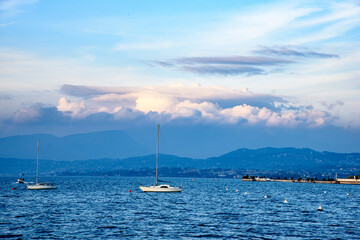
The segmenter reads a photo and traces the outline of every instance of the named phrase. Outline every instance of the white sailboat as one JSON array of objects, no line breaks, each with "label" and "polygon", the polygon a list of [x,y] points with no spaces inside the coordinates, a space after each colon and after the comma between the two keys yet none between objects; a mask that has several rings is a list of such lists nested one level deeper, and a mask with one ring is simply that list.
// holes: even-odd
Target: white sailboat
[{"label": "white sailboat", "polygon": [[142,191],[145,192],[181,192],[182,190],[181,188],[177,187],[173,187],[168,184],[164,184],[158,185],[158,169],[159,151],[159,130],[160,126],[158,124],[157,141],[157,145],[156,164],[156,182],[154,186],[139,186]]},{"label": "white sailboat", "polygon": [[27,188],[30,190],[42,190],[57,189],[57,186],[50,183],[42,183],[44,182],[39,183],[38,178],[39,160],[39,139],[37,142],[37,162],[36,179],[36,183],[34,184],[27,184]]}]

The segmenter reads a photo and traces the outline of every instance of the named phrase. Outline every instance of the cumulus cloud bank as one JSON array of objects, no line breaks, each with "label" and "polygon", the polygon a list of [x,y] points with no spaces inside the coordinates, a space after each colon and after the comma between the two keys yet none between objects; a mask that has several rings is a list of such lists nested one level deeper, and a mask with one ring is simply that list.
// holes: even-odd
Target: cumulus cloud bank
[{"label": "cumulus cloud bank", "polygon": [[[130,88],[124,87],[113,88],[107,87],[96,87],[65,85],[61,88],[61,92],[67,95],[59,99],[57,110],[75,119],[84,118],[99,113],[106,113],[114,116],[115,119],[131,118],[135,118],[139,116],[149,116],[161,121],[171,121],[177,119],[185,119],[197,122],[204,122],[220,124],[236,124],[240,123],[249,124],[263,124],[269,126],[292,126],[303,125],[313,127],[321,126],[332,121],[332,117],[326,112],[307,107],[298,106],[294,107],[284,98],[276,96],[260,94],[256,94],[245,88],[241,90],[236,90],[224,87],[204,87],[196,84],[188,86],[181,84],[173,84],[175,85],[155,87],[154,86],[144,87],[134,87]],[[69,100],[75,96],[77,100]]]}]

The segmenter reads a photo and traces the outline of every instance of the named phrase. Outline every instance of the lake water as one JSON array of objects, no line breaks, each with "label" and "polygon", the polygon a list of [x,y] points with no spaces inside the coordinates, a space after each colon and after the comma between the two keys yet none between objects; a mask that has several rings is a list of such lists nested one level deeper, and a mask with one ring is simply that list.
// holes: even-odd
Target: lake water
[{"label": "lake water", "polygon": [[[55,177],[41,179],[58,184],[58,190],[29,191],[24,184],[17,184],[15,178],[0,178],[0,238],[23,239],[192,239],[200,238],[215,239],[360,239],[360,186],[323,184],[260,182],[243,182],[238,179],[196,179],[178,178],[172,179],[172,185],[183,186],[183,193],[144,193],[137,187],[141,184],[153,184],[153,178],[96,177]],[[320,204],[325,211],[316,211]],[[284,203],[285,197],[289,203]]]}]

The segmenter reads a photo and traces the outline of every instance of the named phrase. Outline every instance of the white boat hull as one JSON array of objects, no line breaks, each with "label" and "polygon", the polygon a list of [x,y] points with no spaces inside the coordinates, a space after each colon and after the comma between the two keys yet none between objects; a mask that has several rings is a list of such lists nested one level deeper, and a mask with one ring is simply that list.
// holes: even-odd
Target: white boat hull
[{"label": "white boat hull", "polygon": [[17,183],[24,183],[24,180],[20,179],[16,180],[19,182]]},{"label": "white boat hull", "polygon": [[57,189],[57,186],[56,185],[44,184],[36,184],[32,185],[27,185],[28,190],[44,190]]},{"label": "white boat hull", "polygon": [[142,191],[145,192],[181,192],[182,190],[181,188],[177,187],[172,187],[168,185],[161,185],[159,186],[148,186],[150,187],[144,186],[139,186]]}]

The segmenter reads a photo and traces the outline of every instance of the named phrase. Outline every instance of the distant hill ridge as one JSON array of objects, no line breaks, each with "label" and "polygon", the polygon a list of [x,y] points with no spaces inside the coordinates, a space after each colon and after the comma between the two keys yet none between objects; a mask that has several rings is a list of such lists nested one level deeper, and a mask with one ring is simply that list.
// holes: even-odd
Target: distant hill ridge
[{"label": "distant hill ridge", "polygon": [[[306,148],[301,149],[293,148],[272,148],[250,149],[242,148],[217,157],[202,159],[185,158],[172,155],[160,154],[160,160],[159,167],[178,168],[213,169],[254,169],[262,171],[325,171],[339,173],[344,169],[355,172],[360,170],[360,153],[343,153],[321,152]],[[122,158],[115,159],[109,158],[94,159],[79,161],[66,161],[40,160],[41,173],[51,173],[71,171],[76,172],[101,172],[112,171],[118,169],[126,169],[137,170],[145,168],[151,169],[155,168],[155,154],[136,157]],[[35,170],[35,159],[0,158],[0,175],[8,175],[24,173],[30,174],[34,174]]]},{"label": "distant hill ridge", "polygon": [[[0,158],[16,158],[31,159],[36,156],[36,140],[40,139],[40,157],[44,159],[61,160],[63,161],[108,158],[122,158],[142,156],[155,153],[157,133],[155,126],[149,126],[130,128],[126,126],[122,126],[124,130],[113,130],[76,134],[60,137],[48,134],[43,134],[23,135],[0,138]],[[160,135],[160,153],[172,154],[178,156],[203,159],[223,154],[242,147],[249,149],[258,149],[262,147],[268,147],[267,142],[271,142],[271,147],[277,147],[290,146],[298,149],[304,147],[303,141],[298,141],[304,136],[298,135],[294,132],[291,139],[286,140],[282,138],[280,133],[266,132],[264,128],[251,131],[246,128],[235,128],[227,126],[215,127],[204,126],[169,125],[164,124],[161,128]],[[343,151],[349,152],[342,149],[359,149],[358,145],[360,141],[349,141],[350,138],[342,135],[329,136],[325,130],[318,129],[313,131],[318,131],[315,138],[308,141],[309,147],[316,150],[329,150],[335,152]],[[340,147],[335,142],[331,143],[332,139],[338,139],[349,148]],[[263,151],[269,151],[270,149],[264,148]],[[304,129],[304,131],[311,131],[308,129]],[[278,151],[273,148],[272,151]]]},{"label": "distant hill ridge", "polygon": [[307,148],[272,148],[268,148],[254,149],[254,150],[242,148],[223,155],[219,157],[209,159],[226,168],[246,168],[251,165],[253,169],[276,170],[280,169],[284,170],[303,169],[314,170],[318,168],[326,166],[349,167],[360,167],[360,153],[336,153],[324,151],[325,152],[320,152]]},{"label": "distant hill ridge", "polygon": [[124,158],[132,156],[138,156],[153,153],[150,150],[130,137],[122,131],[103,131],[101,132],[97,132],[71,135],[63,137],[58,137],[48,134],[22,135],[3,138],[0,138],[0,157],[5,158],[21,158],[30,159],[36,157],[36,142],[39,138],[40,144],[40,155],[42,159],[61,160],[65,161],[70,160],[82,160],[104,158]]}]

